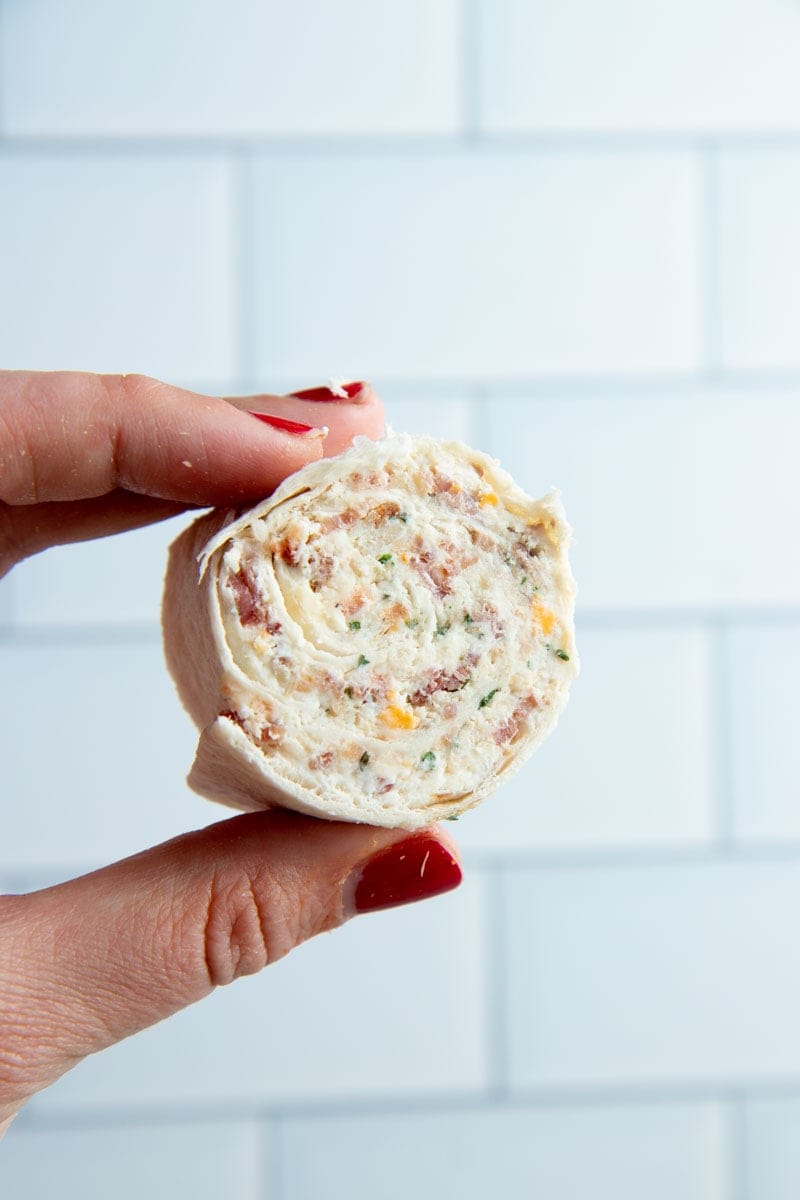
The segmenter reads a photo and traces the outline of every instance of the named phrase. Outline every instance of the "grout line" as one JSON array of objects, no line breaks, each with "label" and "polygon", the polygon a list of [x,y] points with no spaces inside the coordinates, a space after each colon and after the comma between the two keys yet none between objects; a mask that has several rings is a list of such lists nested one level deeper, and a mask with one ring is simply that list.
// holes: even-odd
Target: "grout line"
[{"label": "grout line", "polygon": [[459,46],[460,62],[460,92],[461,126],[462,137],[471,143],[478,143],[480,138],[481,93],[480,46],[480,0],[461,0],[460,9],[460,42]]},{"label": "grout line", "polygon": [[[777,151],[800,152],[800,131],[727,132],[710,129],[696,133],[677,130],[636,131],[576,129],[572,130],[510,131],[481,129],[468,127],[460,134],[395,133],[293,134],[162,134],[0,134],[0,154],[160,154],[183,155],[216,154],[243,149],[285,156],[314,154],[331,155],[346,153],[377,156],[434,153],[536,153],[563,154],[604,152],[626,154],[725,151],[773,152]],[[462,18],[462,72],[478,50],[475,18]],[[473,85],[474,98],[468,101],[462,77],[462,102],[468,115],[478,95]],[[468,10],[476,0],[462,0]]]},{"label": "grout line", "polygon": [[264,1123],[261,1144],[262,1153],[261,1168],[261,1177],[264,1183],[259,1200],[281,1200],[285,1192],[284,1161],[283,1128],[284,1123],[280,1116],[276,1116]]},{"label": "grout line", "polygon": [[732,744],[730,688],[731,684],[729,650],[729,630],[727,621],[723,618],[711,632],[711,676],[712,718],[710,743],[713,763],[713,783],[712,794],[715,817],[715,831],[717,843],[721,848],[730,849],[736,842],[736,822],[734,800],[734,776],[732,758]]},{"label": "grout line", "polygon": [[748,1192],[747,1132],[746,1097],[742,1092],[731,1096],[728,1106],[727,1141],[728,1179],[730,1200],[747,1200]]},{"label": "grout line", "polygon": [[242,147],[233,159],[232,167],[234,175],[232,211],[233,229],[233,336],[235,348],[235,372],[238,380],[254,380],[256,375],[255,320],[255,284],[253,258],[254,210],[253,165],[251,151]]},{"label": "grout line", "polygon": [[719,245],[719,184],[718,155],[714,146],[710,146],[703,152],[700,163],[701,179],[700,254],[700,275],[698,286],[702,315],[702,358],[708,377],[712,378],[722,370],[721,335],[721,302],[722,298]]},{"label": "grout line", "polygon": [[149,1126],[174,1121],[190,1125],[210,1121],[237,1123],[247,1120],[278,1122],[308,1120],[458,1113],[513,1112],[544,1108],[555,1109],[708,1103],[741,1104],[745,1099],[800,1100],[800,1076],[779,1080],[753,1078],[732,1083],[710,1080],[682,1082],[645,1082],[612,1084],[566,1084],[518,1090],[495,1099],[488,1091],[465,1096],[446,1092],[395,1097],[376,1095],[361,1098],[252,1104],[240,1103],[187,1105],[183,1102],[171,1104],[106,1105],[101,1109],[76,1107],[58,1112],[38,1112],[29,1106],[24,1124],[27,1132],[110,1128],[126,1124]]},{"label": "grout line", "polygon": [[506,930],[506,910],[505,872],[502,864],[498,863],[486,872],[487,899],[485,932],[488,939],[486,998],[486,1035],[489,1096],[493,1104],[508,1095],[509,1087],[507,1018],[509,997],[508,992],[508,960]]}]

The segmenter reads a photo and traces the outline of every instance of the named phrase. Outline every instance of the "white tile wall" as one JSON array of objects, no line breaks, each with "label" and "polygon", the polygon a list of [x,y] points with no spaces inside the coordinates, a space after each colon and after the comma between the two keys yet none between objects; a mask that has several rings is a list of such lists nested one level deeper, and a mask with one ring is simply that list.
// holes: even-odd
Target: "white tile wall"
[{"label": "white tile wall", "polygon": [[718,260],[720,363],[728,369],[797,369],[800,365],[800,347],[797,334],[800,305],[800,229],[796,218],[800,205],[800,149],[730,153],[719,155],[717,189],[719,212],[715,253]]},{"label": "white tile wall", "polygon": [[234,372],[233,243],[230,171],[223,160],[212,157],[165,157],[75,154],[21,155],[0,152],[0,194],[4,211],[0,229],[0,254],[4,278],[14,282],[0,291],[0,359],[7,368],[66,369],[145,373],[176,380],[228,380]]},{"label": "white tile wall", "polygon": [[736,835],[743,840],[763,841],[800,838],[800,740],[797,736],[797,724],[800,711],[800,625],[783,624],[775,626],[756,623],[732,630],[728,643],[730,694],[730,731],[733,772],[732,781]]},{"label": "white tile wall", "polygon": [[0,1180],[4,1195],[19,1200],[41,1200],[48,1196],[79,1196],[86,1200],[141,1200],[145,1196],[190,1196],[195,1200],[217,1200],[221,1196],[234,1196],[239,1200],[261,1200],[267,1194],[262,1190],[265,1165],[264,1136],[253,1121],[198,1121],[183,1123],[163,1119],[156,1125],[130,1124],[126,1129],[72,1129],[68,1131],[45,1131],[17,1124],[0,1146]]},{"label": "white tile wall", "polygon": [[15,569],[12,576],[15,602],[15,626],[20,629],[86,626],[109,627],[138,625],[159,629],[161,597],[169,544],[197,514],[189,514],[118,536],[55,548],[26,560]]},{"label": "white tile wall", "polygon": [[378,1195],[382,1200],[438,1200],[443,1196],[457,1196],[464,1200],[483,1200],[488,1196],[545,1196],[550,1200],[569,1200],[600,1195],[622,1200],[728,1200],[725,1154],[725,1123],[721,1110],[711,1105],[691,1104],[679,1107],[669,1105],[617,1106],[607,1108],[485,1110],[406,1116],[287,1121],[282,1133],[282,1152],[286,1200],[351,1200]]},{"label": "white tile wall", "polygon": [[781,1098],[752,1100],[745,1107],[745,1132],[746,1192],[747,1200],[795,1200],[800,1192],[800,1140],[797,1135],[800,1127],[800,1099],[791,1096]]},{"label": "white tile wall", "polygon": [[495,152],[380,155],[277,154],[260,157],[255,172],[254,196],[257,363],[261,374],[369,376],[408,379],[537,377],[570,374],[687,371],[699,365],[700,321],[698,283],[699,175],[690,154],[507,153]]},{"label": "white tile wall", "polygon": [[193,725],[184,713],[166,671],[157,636],[121,645],[107,640],[62,646],[49,640],[0,645],[0,711],[3,728],[11,732],[3,746],[4,833],[0,843],[0,865],[34,868],[59,864],[78,868],[122,857],[191,828],[203,826],[225,816],[228,811],[191,794],[183,781],[193,758],[196,739]]},{"label": "white tile wall", "polygon": [[474,870],[459,891],[416,906],[356,918],[343,928],[306,944],[258,976],[219,990],[202,1003],[82,1064],[32,1104],[36,1111],[54,1113],[136,1107],[146,1111],[154,1106],[323,1100],[331,1105],[354,1097],[474,1094],[486,1088],[488,1070],[486,1039],[488,950],[483,877]]},{"label": "white tile wall", "polygon": [[68,8],[56,0],[31,0],[2,6],[0,71],[3,127],[13,135],[163,135],[230,136],[258,135],[452,133],[458,121],[459,79],[459,5],[457,0],[344,0],[295,0],[290,6],[275,0],[229,0],[197,4],[194,0],[144,0],[133,8],[121,0],[72,0]]},{"label": "white tile wall", "polygon": [[793,484],[796,474],[796,447],[800,439],[800,391],[760,388],[747,392],[698,392],[683,395],[609,396],[604,394],[546,399],[499,399],[492,401],[491,449],[528,490],[537,495],[557,482],[576,533],[574,565],[582,608],[665,610],[671,608],[796,605],[800,596],[800,556],[786,553],[800,521],[800,491]]},{"label": "white tile wall", "polygon": [[492,132],[618,130],[652,133],[798,129],[800,125],[800,78],[796,69],[800,48],[800,11],[796,4],[775,0],[674,0],[669,4],[632,4],[624,0],[480,0],[482,128]]},{"label": "white tile wall", "polygon": [[[711,751],[711,682],[708,639],[704,631],[689,627],[675,630],[630,628],[622,624],[607,630],[583,630],[580,636],[581,674],[556,732],[492,802],[464,816],[457,828],[460,842],[465,848],[513,854],[524,850],[626,848],[649,845],[699,845],[713,837],[714,828],[714,796]],[[592,780],[587,787],[587,766]]]},{"label": "white tile wall", "polygon": [[800,1074],[800,1040],[785,1032],[795,1029],[800,993],[800,962],[796,953],[796,915],[800,897],[800,868],[796,862],[769,861],[559,869],[511,873],[508,879],[506,913],[509,960],[508,983],[508,1058],[510,1082],[515,1090],[635,1084],[673,1085],[677,1082],[744,1084],[753,1080],[787,1080]]},{"label": "white tile wall", "polygon": [[[207,391],[303,385],[334,375],[371,377],[384,393],[393,425],[465,439],[496,452],[531,492],[560,484],[575,531],[583,672],[557,734],[501,796],[454,827],[466,847],[465,889],[428,905],[363,919],[70,1074],[11,1130],[0,1153],[0,1194],[64,1197],[153,1192],[299,1197],[416,1194],[533,1192],[559,1199],[783,1200],[798,1193],[798,836],[797,673],[800,668],[797,449],[799,434],[800,9],[795,0],[686,0],[638,7],[618,0],[411,0],[188,3],[0,0],[0,364],[143,371]],[[167,528],[41,556],[0,584],[1,887],[36,886],[225,815],[184,788],[195,740],[161,664],[156,619]]]}]

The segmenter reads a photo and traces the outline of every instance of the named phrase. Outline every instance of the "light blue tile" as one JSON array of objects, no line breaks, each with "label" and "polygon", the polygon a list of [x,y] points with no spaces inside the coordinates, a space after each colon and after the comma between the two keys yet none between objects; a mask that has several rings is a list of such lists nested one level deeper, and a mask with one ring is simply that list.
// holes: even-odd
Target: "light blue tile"
[{"label": "light blue tile", "polygon": [[800,397],[797,390],[757,389],[739,392],[697,392],[675,395],[492,399],[490,410],[490,449],[534,496],[553,484],[560,488],[575,535],[573,557],[581,607],[613,610],[776,605],[797,605],[800,588],[800,555],[786,553],[800,525],[800,492],[796,487],[796,447],[800,441]]},{"label": "light blue tile", "polygon": [[386,1200],[440,1200],[442,1196],[481,1200],[487,1197],[540,1196],[552,1200],[676,1200],[727,1200],[723,1113],[709,1104],[620,1106],[602,1108],[487,1110],[286,1122],[281,1138],[286,1200],[373,1200],[374,1196]]},{"label": "light blue tile", "polygon": [[698,177],[694,158],[678,153],[615,155],[560,152],[529,154],[495,152],[382,155],[270,155],[259,158],[254,194],[257,363],[261,375],[427,379],[507,378],[592,373],[691,370],[699,362]]},{"label": "light blue tile", "polygon": [[161,594],[169,544],[193,518],[192,514],[112,537],[54,548],[25,561],[14,569],[13,579],[16,601],[16,627],[23,629],[90,626],[105,628],[149,625],[156,632],[160,625]]},{"label": "light blue tile", "polygon": [[462,818],[456,829],[463,848],[506,852],[702,844],[714,834],[709,647],[704,633],[696,629],[631,629],[621,625],[605,631],[582,631],[578,622],[578,641],[582,665],[560,724],[534,758],[490,800]]},{"label": "light blue tile", "polygon": [[3,4],[0,76],[4,77],[3,123],[13,135],[229,135],[449,133],[455,129],[458,115],[459,4],[454,0],[340,0],[334,6],[317,0],[295,0],[290,6],[274,0],[208,0],[200,6],[190,0],[142,0],[134,8],[118,0],[72,0],[68,8],[54,0]]},{"label": "light blue tile", "polygon": [[42,1111],[96,1110],[204,1103],[320,1101],[330,1103],[359,1098],[477,1093],[487,1084],[487,987],[488,953],[483,878],[473,871],[457,892],[406,908],[360,917],[331,934],[313,939],[261,974],[219,990],[199,1004],[83,1063],[32,1104]]},{"label": "light blue tile", "polygon": [[[797,314],[800,309],[800,228],[796,219],[800,204],[800,152],[760,150],[720,155],[717,189],[719,213],[715,252],[719,262],[720,348],[722,366],[731,369],[774,368],[796,369],[800,364],[800,347],[797,335]],[[796,58],[798,38],[793,53]],[[800,24],[800,11],[795,16]]]},{"label": "light blue tile", "polygon": [[110,641],[62,646],[48,642],[0,646],[0,757],[3,763],[4,796],[14,801],[5,807],[0,866],[16,870],[51,867],[78,868],[124,856],[191,828],[208,825],[228,812],[191,794],[183,781],[194,756],[196,734],[179,701],[164,666],[159,640],[155,639],[116,645]]},{"label": "light blue tile", "polygon": [[379,389],[385,405],[387,422],[394,430],[462,441],[469,445],[476,445],[478,438],[478,427],[475,404],[468,399],[449,395],[408,395],[408,389],[388,387]]},{"label": "light blue tile", "polygon": [[732,631],[728,640],[729,665],[730,744],[733,766],[733,787],[736,835],[743,840],[778,840],[782,838],[800,839],[800,740],[797,735],[797,721],[800,710],[800,625],[746,624]]},{"label": "light blue tile", "polygon": [[750,1080],[788,1080],[800,1074],[800,1044],[795,1035],[800,994],[800,965],[796,952],[796,915],[800,898],[800,862],[629,866],[513,872],[509,878],[506,910],[510,967],[507,980],[509,1026],[508,1063],[513,1089],[691,1083],[738,1085]]},{"label": "light blue tile", "polygon": [[66,369],[145,373],[168,379],[229,379],[234,371],[231,179],[228,166],[218,158],[67,154],[18,156],[8,153],[0,156],[0,180],[4,217],[0,230],[0,255],[5,275],[16,282],[0,297],[0,358],[9,368]]},{"label": "light blue tile", "polygon": [[746,1165],[746,1187],[744,1193],[749,1200],[795,1200],[800,1193],[800,1140],[797,1133],[800,1128],[800,1099],[790,1096],[782,1098],[752,1100],[746,1103],[744,1160]]},{"label": "light blue tile", "polygon": [[138,1200],[144,1197],[191,1196],[193,1200],[216,1200],[223,1195],[242,1200],[263,1200],[261,1133],[253,1121],[223,1122],[197,1121],[183,1124],[171,1119],[154,1125],[129,1124],[120,1128],[74,1129],[67,1131],[38,1131],[32,1126],[12,1125],[0,1149],[0,1187],[9,1200],[39,1200],[52,1195],[65,1200]]},{"label": "light blue tile", "polygon": [[800,127],[800,79],[796,68],[800,49],[800,10],[780,0],[740,0],[734,6],[724,0],[675,0],[670,5],[631,4],[626,0],[604,0],[599,4],[582,0],[479,0],[482,67],[482,124],[486,130],[692,132],[793,129]]},{"label": "light blue tile", "polygon": [[7,631],[13,623],[15,611],[15,576],[11,573],[7,573],[0,581],[0,632]]}]

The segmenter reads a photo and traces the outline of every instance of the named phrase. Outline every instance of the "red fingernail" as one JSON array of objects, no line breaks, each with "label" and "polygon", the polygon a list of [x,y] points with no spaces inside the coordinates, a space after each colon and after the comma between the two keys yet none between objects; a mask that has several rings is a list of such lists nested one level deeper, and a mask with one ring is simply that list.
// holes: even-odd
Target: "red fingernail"
[{"label": "red fingernail", "polygon": [[363,391],[365,384],[360,381],[347,383],[321,386],[291,392],[293,397],[316,402],[353,401]]},{"label": "red fingernail", "polygon": [[265,413],[250,411],[250,415],[273,427],[296,436],[315,437],[324,438],[329,430],[325,427],[317,427],[311,426],[281,417]]},{"label": "red fingernail", "polygon": [[457,887],[462,879],[462,871],[457,861],[443,844],[429,835],[420,835],[392,845],[370,860],[363,869],[355,890],[354,901],[356,912],[361,913],[396,906],[441,894]]}]

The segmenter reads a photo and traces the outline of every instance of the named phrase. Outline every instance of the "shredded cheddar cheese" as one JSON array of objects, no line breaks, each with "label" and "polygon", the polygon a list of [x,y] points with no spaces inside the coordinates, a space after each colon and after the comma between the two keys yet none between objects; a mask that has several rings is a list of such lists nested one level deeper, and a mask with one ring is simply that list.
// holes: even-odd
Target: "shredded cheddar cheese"
[{"label": "shredded cheddar cheese", "polygon": [[534,602],[531,607],[532,614],[539,625],[544,635],[549,636],[553,629],[555,622],[555,614],[538,602]]},{"label": "shredded cheddar cheese", "polygon": [[412,711],[404,709],[397,705],[392,704],[380,711],[379,718],[383,724],[390,728],[405,729],[414,729],[419,723],[419,719]]},{"label": "shredded cheddar cheese", "polygon": [[497,506],[498,502],[498,498],[496,494],[492,492],[488,492],[479,496],[478,500],[480,507],[491,506]]}]

